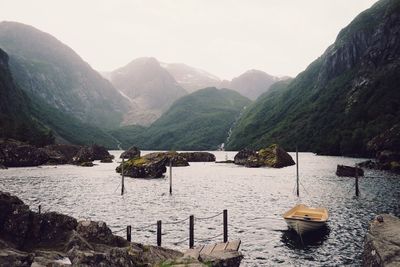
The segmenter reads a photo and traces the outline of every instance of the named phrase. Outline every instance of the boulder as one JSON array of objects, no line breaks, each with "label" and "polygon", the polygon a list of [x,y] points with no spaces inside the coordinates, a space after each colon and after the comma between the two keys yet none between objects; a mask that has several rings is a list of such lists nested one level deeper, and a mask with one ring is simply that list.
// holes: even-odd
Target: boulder
[{"label": "boulder", "polygon": [[253,150],[243,149],[245,150],[241,150],[235,155],[234,159],[234,163],[238,165],[245,165],[245,164],[250,156],[257,156],[257,152]]},{"label": "boulder", "polygon": [[123,166],[124,175],[129,177],[140,178],[162,178],[164,173],[166,172],[166,165],[167,159],[164,157],[159,157],[149,158],[141,157],[139,158],[131,159],[125,162],[120,164],[116,169],[117,172],[120,173],[122,172],[122,164]]},{"label": "boulder", "polygon": [[360,176],[364,176],[364,172],[362,168],[342,165],[337,165],[336,175],[338,176],[345,177],[356,177],[356,175],[360,177]]},{"label": "boulder", "polygon": [[78,152],[81,148],[81,147],[76,145],[62,144],[56,144],[52,145],[48,145],[41,149],[48,155],[49,159],[47,163],[50,164],[65,164],[72,163],[73,159],[73,158]]},{"label": "boulder", "polygon": [[108,158],[113,158],[113,156],[109,154],[109,152],[102,146],[97,145],[95,144],[96,145],[82,147],[73,158],[73,163],[79,165],[80,165],[85,162],[90,162],[96,160],[102,160]]},{"label": "boulder", "polygon": [[384,214],[376,217],[370,224],[364,243],[364,249],[362,259],[363,266],[400,266],[400,219],[392,215]]},{"label": "boulder", "polygon": [[47,154],[38,148],[21,142],[7,140],[9,141],[2,141],[0,144],[0,164],[9,167],[21,167],[36,166],[41,165],[47,162],[49,158]]},{"label": "boulder", "polygon": [[129,159],[137,158],[140,157],[141,153],[141,152],[138,147],[133,146],[131,147],[126,151],[124,152],[120,155],[120,158]]},{"label": "boulder", "polygon": [[214,154],[207,152],[181,152],[183,153],[178,153],[182,156],[189,162],[215,162],[216,160],[216,158]]},{"label": "boulder", "polygon": [[79,164],[79,166],[86,167],[93,167],[94,166],[93,162],[89,162],[91,161],[87,162],[83,162]]},{"label": "boulder", "polygon": [[99,162],[104,163],[112,163],[113,162],[113,158],[111,155],[110,157],[106,157],[100,160],[102,161]]},{"label": "boulder", "polygon": [[263,167],[265,166],[275,168],[280,168],[288,166],[294,165],[295,163],[291,156],[287,152],[277,145],[273,144],[267,148],[260,149],[259,151],[247,150],[242,150],[237,153],[234,158],[235,164],[239,165],[243,165],[247,167]]},{"label": "boulder", "polygon": [[180,154],[174,151],[171,151],[167,152],[156,152],[147,154],[142,157],[150,161],[164,159],[166,160],[166,163],[169,167],[170,163],[171,163],[173,167],[182,167],[189,166],[189,164],[187,160]]},{"label": "boulder", "polygon": [[1,164],[0,165],[0,169],[9,169],[7,167]]},{"label": "boulder", "polygon": [[90,243],[102,244],[110,246],[119,247],[128,246],[129,242],[120,237],[113,235],[111,231],[107,226],[105,222],[99,222],[87,220],[85,221],[80,221],[77,226],[76,230],[79,235],[83,238]]}]

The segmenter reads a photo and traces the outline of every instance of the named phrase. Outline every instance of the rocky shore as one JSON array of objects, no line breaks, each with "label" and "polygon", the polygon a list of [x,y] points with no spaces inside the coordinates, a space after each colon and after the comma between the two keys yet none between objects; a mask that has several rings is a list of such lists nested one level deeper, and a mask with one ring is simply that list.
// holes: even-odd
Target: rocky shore
[{"label": "rocky shore", "polygon": [[369,229],[364,242],[363,261],[363,266],[400,266],[400,219],[392,215],[384,214],[376,217],[370,224]]},{"label": "rocky shore", "polygon": [[177,259],[183,255],[181,252],[163,248],[144,245],[127,241],[119,236],[115,236],[104,222],[84,221],[78,222],[75,218],[54,212],[39,214],[30,210],[20,199],[7,193],[0,192],[0,266],[102,266],[156,266],[164,261]]},{"label": "rocky shore", "polygon": [[106,148],[95,144],[90,146],[83,146],[60,144],[50,145],[40,148],[15,140],[0,140],[0,166],[9,167],[24,167],[37,166],[47,164],[52,165],[69,164],[73,164],[81,166],[93,166],[93,160],[100,160],[103,162],[112,162],[113,156],[109,154]]},{"label": "rocky shore", "polygon": [[[160,247],[146,245],[128,241],[121,237],[114,235],[106,223],[87,220],[79,221],[72,217],[54,212],[38,213],[31,211],[27,205],[17,197],[0,191],[0,266],[14,267],[69,266],[118,266],[122,267],[129,266],[141,267],[158,266],[211,266],[215,267],[230,266],[239,266],[242,254],[238,252],[229,251],[218,257],[201,258],[189,257],[178,251]],[[237,265],[230,265],[233,261]]]}]

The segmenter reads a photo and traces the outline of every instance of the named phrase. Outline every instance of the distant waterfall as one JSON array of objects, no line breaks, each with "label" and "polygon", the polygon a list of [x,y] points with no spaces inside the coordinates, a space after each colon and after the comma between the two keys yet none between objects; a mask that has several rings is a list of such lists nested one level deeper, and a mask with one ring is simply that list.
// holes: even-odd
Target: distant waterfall
[{"label": "distant waterfall", "polygon": [[227,137],[224,143],[223,143],[219,146],[220,150],[224,151],[225,144],[227,144],[229,142],[232,132],[233,129],[236,125],[239,120],[243,114],[247,107],[248,106],[244,106],[243,108],[235,119],[230,128],[227,134]]}]

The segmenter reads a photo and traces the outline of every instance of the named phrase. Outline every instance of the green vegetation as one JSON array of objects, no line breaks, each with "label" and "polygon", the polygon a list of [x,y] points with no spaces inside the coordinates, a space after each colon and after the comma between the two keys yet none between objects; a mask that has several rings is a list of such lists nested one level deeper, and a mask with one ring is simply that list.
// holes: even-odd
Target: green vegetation
[{"label": "green vegetation", "polygon": [[130,125],[132,126],[126,126],[118,128],[113,130],[110,130],[107,132],[121,143],[122,148],[127,149],[133,145],[138,146],[143,143],[144,143],[145,137],[146,136],[142,134],[145,132],[146,128],[142,126],[134,125]]},{"label": "green vegetation", "polygon": [[144,149],[175,150],[201,150],[216,149],[219,145],[225,141],[228,132],[233,123],[245,105],[250,105],[250,100],[231,90],[223,89],[207,88],[198,91],[182,98],[176,101],[170,109],[148,128],[144,128],[135,126],[131,127],[126,127],[116,130],[110,132],[113,136],[122,141],[124,148],[134,145]]},{"label": "green vegetation", "polygon": [[[247,147],[258,149],[273,143],[278,143],[286,149],[293,151],[297,145],[301,151],[311,151],[323,154],[338,155],[369,155],[367,148],[367,142],[377,135],[400,121],[400,95],[399,84],[400,70],[399,51],[395,44],[400,41],[394,32],[396,23],[389,16],[394,12],[400,13],[398,2],[385,0],[379,2],[354,20],[348,27],[342,30],[334,44],[321,57],[316,60],[303,72],[290,82],[282,82],[275,84],[271,90],[258,98],[256,102],[248,108],[236,125],[227,146],[230,149],[235,150]],[[369,51],[380,51],[372,56]],[[374,45],[364,46],[364,41]],[[388,36],[394,39],[389,42]]]}]

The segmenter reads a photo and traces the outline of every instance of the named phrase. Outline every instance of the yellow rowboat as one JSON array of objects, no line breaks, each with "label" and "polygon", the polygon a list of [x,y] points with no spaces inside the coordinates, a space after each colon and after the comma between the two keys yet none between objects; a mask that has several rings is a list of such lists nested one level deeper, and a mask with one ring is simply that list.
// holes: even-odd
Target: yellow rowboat
[{"label": "yellow rowboat", "polygon": [[317,230],[325,226],[329,216],[326,208],[311,208],[303,204],[299,204],[283,214],[283,216],[289,228],[295,230],[298,234],[302,235],[308,232]]}]

